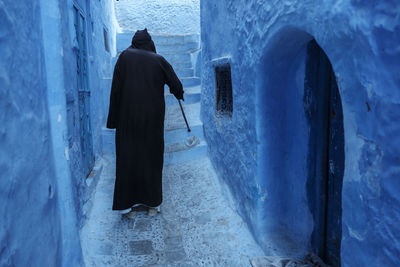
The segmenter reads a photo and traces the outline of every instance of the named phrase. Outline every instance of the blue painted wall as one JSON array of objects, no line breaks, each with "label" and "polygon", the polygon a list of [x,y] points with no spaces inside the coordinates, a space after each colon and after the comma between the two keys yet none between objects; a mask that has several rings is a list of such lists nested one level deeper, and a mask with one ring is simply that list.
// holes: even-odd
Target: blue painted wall
[{"label": "blue painted wall", "polygon": [[[101,128],[104,120],[103,101],[103,90],[108,90],[107,78],[111,75],[111,55],[115,49],[115,28],[112,22],[112,1],[67,1],[27,0],[12,2],[0,0],[0,121],[2,125],[0,135],[0,266],[81,266],[82,262],[79,234],[79,228],[84,220],[83,204],[88,199],[90,192],[86,184],[86,178],[82,173],[79,139],[79,125],[77,92],[76,57],[74,53],[74,45],[75,31],[73,27],[72,4],[80,5],[84,10],[88,22],[89,74],[91,90],[91,117],[93,134],[94,152],[97,158],[102,153]],[[110,54],[104,50],[103,27],[109,30]]]},{"label": "blue painted wall", "polygon": [[0,266],[59,266],[60,262],[61,248],[60,236],[61,232],[57,194],[57,179],[55,175],[49,120],[47,101],[45,63],[42,38],[40,8],[39,1],[0,1],[0,118],[1,126],[0,147]]},{"label": "blue painted wall", "polygon": [[[236,199],[237,209],[245,219],[256,238],[268,254],[293,255],[303,255],[311,251],[310,240],[314,224],[307,198],[307,169],[308,145],[310,126],[306,116],[304,104],[304,88],[306,49],[308,42],[315,38],[330,60],[336,76],[343,105],[345,143],[345,169],[342,196],[342,241],[341,260],[343,266],[398,266],[400,262],[400,196],[399,192],[400,108],[400,64],[400,37],[399,2],[389,0],[377,2],[345,1],[338,2],[326,1],[241,1],[225,0],[217,1],[203,0],[201,4],[202,72],[202,119],[212,161],[223,182],[228,185]],[[231,61],[233,89],[233,118],[215,117],[215,78],[214,67],[219,61]]]},{"label": "blue painted wall", "polygon": [[[109,101],[103,99],[103,92],[109,90],[109,79],[112,74],[112,54],[115,53],[115,27],[112,21],[113,8],[112,1],[95,1],[83,0],[71,1],[60,2],[61,17],[63,65],[63,71],[64,75],[63,79],[67,104],[66,108],[67,124],[67,140],[68,146],[66,150],[73,180],[73,191],[77,200],[76,207],[80,215],[79,220],[81,225],[83,216],[82,206],[89,196],[86,186],[81,158],[80,134],[79,129],[79,102],[77,86],[78,83],[76,53],[78,46],[75,31],[73,17],[74,5],[80,9],[85,16],[87,37],[88,53],[88,72],[90,95],[90,102],[91,122],[94,154],[97,158],[102,153],[102,142],[101,131],[105,120],[104,101]],[[109,38],[110,52],[105,52],[103,29],[107,29]]]},{"label": "blue painted wall", "polygon": [[151,34],[173,34],[177,35],[190,34],[199,34],[200,30],[200,0],[159,0],[155,1],[139,0],[120,0],[115,2],[116,16],[121,30],[128,32],[134,32],[139,29],[147,28]]}]

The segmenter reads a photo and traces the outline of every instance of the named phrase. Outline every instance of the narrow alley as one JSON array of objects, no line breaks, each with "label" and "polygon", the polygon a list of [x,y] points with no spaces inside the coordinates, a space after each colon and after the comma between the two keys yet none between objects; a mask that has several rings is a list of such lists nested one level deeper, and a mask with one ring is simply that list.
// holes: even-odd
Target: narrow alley
[{"label": "narrow alley", "polygon": [[0,267],[366,267],[399,267],[400,261],[400,0],[361,1],[319,0],[300,1],[218,0],[0,0]]},{"label": "narrow alley", "polygon": [[[199,78],[193,77],[193,68],[189,53],[196,52],[199,48],[198,35],[165,35],[161,36],[153,36],[158,52],[165,56],[175,68],[184,86],[185,96],[184,109],[192,131],[188,132],[177,100],[166,87],[165,148],[163,178],[163,201],[160,214],[148,214],[147,209],[140,209],[122,216],[117,212],[111,211],[110,206],[112,202],[115,178],[115,158],[113,137],[115,131],[104,129],[105,146],[111,150],[103,154],[103,169],[92,202],[93,207],[81,234],[84,259],[87,266],[250,266],[250,259],[265,255],[251,235],[245,223],[233,209],[232,203],[226,202],[230,192],[222,189],[207,154],[207,146],[203,136],[203,126],[200,119],[200,89]],[[129,46],[133,33],[128,32],[117,35],[117,48],[123,49]]]}]

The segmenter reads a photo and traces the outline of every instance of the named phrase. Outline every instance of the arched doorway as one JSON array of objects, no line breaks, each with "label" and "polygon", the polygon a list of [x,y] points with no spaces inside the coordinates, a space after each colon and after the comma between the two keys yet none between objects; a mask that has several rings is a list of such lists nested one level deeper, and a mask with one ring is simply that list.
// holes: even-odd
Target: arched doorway
[{"label": "arched doorway", "polygon": [[342,195],[342,183],[344,171],[344,139],[343,116],[341,100],[336,79],[331,63],[326,55],[314,39],[307,44],[306,69],[304,91],[304,103],[306,114],[310,127],[308,160],[307,161],[308,178],[307,183],[307,196],[314,223],[311,244],[313,251],[318,255],[328,264],[334,266],[340,266],[340,253],[342,230],[342,207],[341,203]]},{"label": "arched doorway", "polygon": [[271,243],[267,240],[272,238],[274,246],[285,255],[300,256],[312,252],[318,255],[325,261],[334,266],[340,265],[341,220],[342,211],[341,206],[342,182],[344,171],[344,135],[342,106],[333,68],[327,56],[311,35],[301,29],[289,27],[284,28],[266,41],[266,47],[257,72],[256,118],[258,143],[257,150],[257,173],[259,189],[267,192],[264,199],[258,203],[258,219],[254,227],[256,232],[261,233],[257,238],[260,243],[266,247]]}]

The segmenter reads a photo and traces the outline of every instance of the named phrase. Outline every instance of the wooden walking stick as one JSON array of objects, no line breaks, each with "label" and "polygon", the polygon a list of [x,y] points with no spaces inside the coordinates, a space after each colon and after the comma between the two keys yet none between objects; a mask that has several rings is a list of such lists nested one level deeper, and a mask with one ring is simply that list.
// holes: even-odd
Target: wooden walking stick
[{"label": "wooden walking stick", "polygon": [[188,132],[191,132],[191,130],[187,121],[182,105],[180,99],[178,99],[178,100],[180,107],[180,108],[182,112],[182,114],[186,124]]}]

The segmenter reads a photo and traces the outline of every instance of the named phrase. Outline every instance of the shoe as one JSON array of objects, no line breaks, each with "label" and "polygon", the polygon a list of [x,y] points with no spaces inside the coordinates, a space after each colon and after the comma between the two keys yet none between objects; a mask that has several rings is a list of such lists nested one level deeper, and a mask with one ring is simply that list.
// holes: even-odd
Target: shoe
[{"label": "shoe", "polygon": [[156,215],[156,214],[161,212],[160,206],[156,206],[158,207],[149,207],[148,211],[148,215],[152,216]]},{"label": "shoe", "polygon": [[144,212],[148,211],[148,207],[144,205],[140,204],[134,204],[136,205],[132,206],[132,211],[139,212]]},{"label": "shoe", "polygon": [[129,209],[121,210],[119,211],[121,215],[124,215],[129,213],[129,211],[130,213],[132,209],[130,207]]}]

